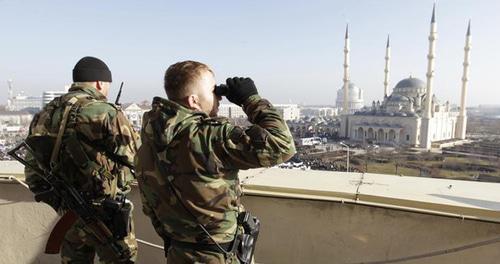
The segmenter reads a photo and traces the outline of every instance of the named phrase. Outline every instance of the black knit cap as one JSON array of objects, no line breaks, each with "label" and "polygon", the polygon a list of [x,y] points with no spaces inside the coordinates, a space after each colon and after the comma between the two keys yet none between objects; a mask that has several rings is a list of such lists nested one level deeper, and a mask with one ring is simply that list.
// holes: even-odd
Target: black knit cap
[{"label": "black knit cap", "polygon": [[73,82],[86,82],[99,81],[112,82],[112,76],[110,71],[107,65],[101,60],[97,58],[88,56],[79,60],[75,66],[73,70]]}]

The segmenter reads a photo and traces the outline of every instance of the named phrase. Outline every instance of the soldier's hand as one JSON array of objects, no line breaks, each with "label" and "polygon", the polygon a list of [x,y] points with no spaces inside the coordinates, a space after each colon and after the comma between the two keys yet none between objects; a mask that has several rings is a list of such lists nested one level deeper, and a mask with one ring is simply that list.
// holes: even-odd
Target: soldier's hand
[{"label": "soldier's hand", "polygon": [[57,196],[55,194],[53,191],[50,191],[50,186],[43,183],[39,184],[35,184],[37,185],[30,186],[30,190],[34,193],[34,197],[35,201],[39,202],[43,202],[51,206],[55,211],[59,210],[62,204],[62,200]]},{"label": "soldier's hand", "polygon": [[228,87],[227,95],[226,96],[229,101],[240,106],[247,100],[250,96],[258,94],[257,89],[252,79],[248,78],[236,77],[226,79],[226,83]]}]

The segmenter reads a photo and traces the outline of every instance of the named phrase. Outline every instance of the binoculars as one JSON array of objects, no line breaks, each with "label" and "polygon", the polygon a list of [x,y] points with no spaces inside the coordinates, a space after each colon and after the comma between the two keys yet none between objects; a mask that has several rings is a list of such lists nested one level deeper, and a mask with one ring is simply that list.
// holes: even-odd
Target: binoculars
[{"label": "binoculars", "polygon": [[220,96],[226,96],[228,93],[229,88],[228,87],[226,84],[219,84],[221,85],[216,85],[214,91],[215,95]]}]

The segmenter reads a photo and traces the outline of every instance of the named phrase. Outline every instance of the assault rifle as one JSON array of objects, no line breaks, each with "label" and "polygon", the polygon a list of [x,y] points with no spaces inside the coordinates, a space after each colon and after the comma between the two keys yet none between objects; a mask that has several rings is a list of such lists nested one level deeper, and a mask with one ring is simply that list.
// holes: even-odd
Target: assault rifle
[{"label": "assault rifle", "polygon": [[37,155],[26,141],[24,141],[13,149],[7,153],[18,161],[38,174],[48,185],[47,189],[35,196],[37,202],[44,200],[44,197],[54,196],[62,201],[63,207],[66,212],[64,216],[60,219],[54,228],[47,242],[46,246],[45,253],[50,254],[55,254],[59,253],[62,242],[67,231],[74,224],[76,220],[80,219],[86,228],[99,243],[103,247],[109,250],[116,257],[116,261],[126,261],[130,256],[130,251],[120,246],[117,241],[124,234],[114,235],[111,228],[104,223],[99,212],[92,207],[82,195],[82,194],[64,180],[64,178],[43,166],[43,162],[37,162],[38,166],[32,164],[25,159],[27,153],[33,156],[35,160],[40,160]]}]

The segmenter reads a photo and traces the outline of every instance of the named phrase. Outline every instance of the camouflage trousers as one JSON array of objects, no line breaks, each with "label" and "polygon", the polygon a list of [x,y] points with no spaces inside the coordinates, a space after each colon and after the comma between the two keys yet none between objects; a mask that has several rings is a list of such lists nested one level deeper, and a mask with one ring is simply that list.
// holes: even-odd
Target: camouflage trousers
[{"label": "camouflage trousers", "polygon": [[167,264],[230,264],[239,264],[240,262],[234,254],[232,257],[226,258],[223,253],[218,252],[202,250],[197,250],[172,246],[168,250],[167,260]]},{"label": "camouflage trousers", "polygon": [[113,259],[113,255],[110,250],[99,245],[95,238],[86,231],[79,219],[67,232],[63,241],[61,251],[61,260],[63,264],[85,264],[94,263],[95,253],[99,258],[99,263],[107,264],[110,263],[135,263],[137,256],[137,250],[138,248],[135,236],[133,220],[131,222],[131,232],[124,238],[118,241],[118,243],[121,247],[130,249],[131,256],[127,261],[119,262]]}]

